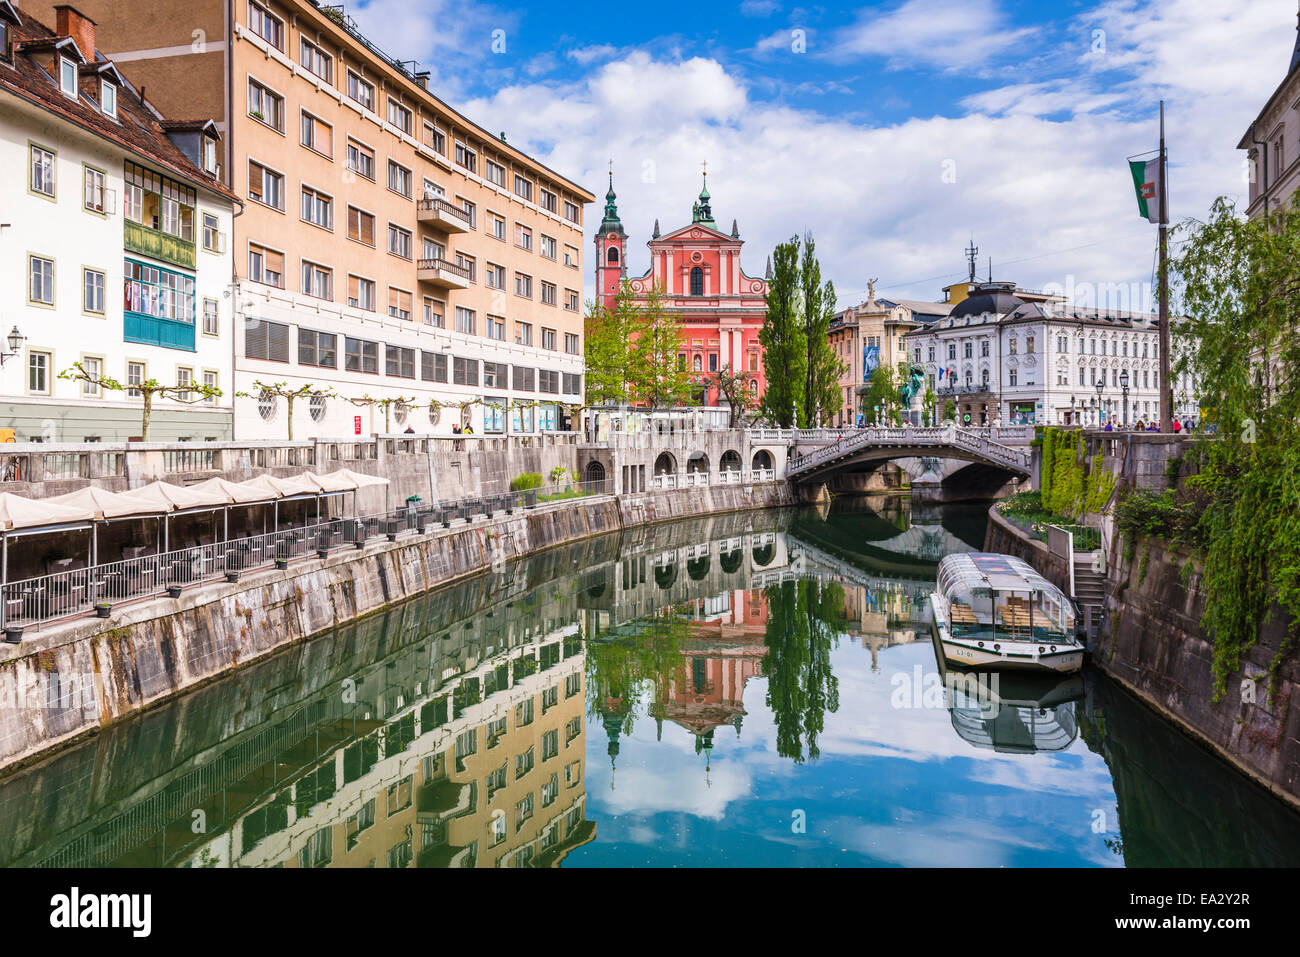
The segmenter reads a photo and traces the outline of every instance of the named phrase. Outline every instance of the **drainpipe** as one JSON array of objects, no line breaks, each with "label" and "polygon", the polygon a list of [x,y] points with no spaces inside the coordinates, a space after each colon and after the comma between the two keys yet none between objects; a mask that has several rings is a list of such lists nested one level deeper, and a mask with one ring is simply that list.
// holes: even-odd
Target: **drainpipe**
[{"label": "drainpipe", "polygon": [[1264,215],[1268,214],[1268,196],[1269,192],[1268,177],[1268,153],[1267,142],[1257,139],[1255,135],[1257,123],[1252,123],[1250,134],[1253,145],[1260,147],[1263,160],[1263,166],[1261,188],[1261,195],[1264,202]]}]

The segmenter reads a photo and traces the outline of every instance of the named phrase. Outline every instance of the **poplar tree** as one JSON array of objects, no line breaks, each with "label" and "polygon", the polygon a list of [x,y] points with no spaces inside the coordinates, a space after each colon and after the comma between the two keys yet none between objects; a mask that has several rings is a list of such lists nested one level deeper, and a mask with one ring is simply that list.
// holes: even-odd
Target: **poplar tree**
[{"label": "poplar tree", "polygon": [[803,323],[806,353],[803,403],[799,415],[800,426],[813,429],[826,424],[842,409],[843,401],[838,380],[846,369],[830,344],[828,336],[836,305],[836,297],[831,280],[822,285],[820,266],[815,254],[815,241],[809,232],[804,239],[800,272],[803,309]]},{"label": "poplar tree", "polygon": [[799,239],[793,236],[790,241],[778,245],[772,254],[773,269],[766,298],[766,313],[759,337],[764,353],[764,364],[767,371],[767,386],[759,408],[760,416],[776,427],[789,428],[804,420],[802,408],[805,396],[807,353],[806,333],[802,320],[802,294],[799,271]]}]

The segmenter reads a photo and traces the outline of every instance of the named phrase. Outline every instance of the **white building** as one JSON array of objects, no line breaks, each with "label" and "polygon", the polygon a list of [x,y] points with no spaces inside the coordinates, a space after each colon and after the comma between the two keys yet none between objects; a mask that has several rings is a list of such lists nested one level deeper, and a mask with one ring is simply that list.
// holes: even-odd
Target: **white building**
[{"label": "white building", "polygon": [[[1019,298],[1012,283],[986,283],[957,305],[949,316],[906,336],[913,361],[922,364],[942,410],[948,400],[954,403],[958,423],[976,426],[997,424],[1090,425],[1146,423],[1159,416],[1159,334],[1157,317],[1147,314],[1086,311],[1055,302],[1026,302]],[[1194,399],[1184,396],[1181,412],[1194,418]]]},{"label": "white building", "polygon": [[229,290],[231,263],[225,240],[231,229],[233,198],[215,178],[217,130],[208,123],[166,123],[94,48],[94,26],[80,17],[70,24],[62,7],[56,32],[0,0],[0,168],[9,171],[7,201],[0,233],[0,341],[19,343],[0,369],[1,424],[17,441],[123,441],[141,434],[141,396],[59,377],[75,363],[126,385],[153,379],[164,385],[207,382],[226,393],[219,399],[194,405],[167,398],[155,399],[150,439],[230,439],[233,342]]}]

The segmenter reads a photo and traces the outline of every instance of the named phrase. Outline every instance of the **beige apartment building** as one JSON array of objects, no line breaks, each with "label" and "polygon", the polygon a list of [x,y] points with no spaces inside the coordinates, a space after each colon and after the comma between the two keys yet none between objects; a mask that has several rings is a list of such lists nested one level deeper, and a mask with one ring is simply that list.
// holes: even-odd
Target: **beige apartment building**
[{"label": "beige apartment building", "polygon": [[[470,424],[478,434],[529,433],[567,428],[567,410],[583,401],[582,219],[593,194],[460,114],[428,90],[428,76],[371,45],[344,10],[300,0],[80,0],[77,10],[96,23],[98,44],[145,95],[170,117],[214,117],[225,151],[221,176],[243,203],[233,222],[235,392],[236,438],[286,437],[287,401],[259,390],[259,383],[281,383],[308,391],[294,406],[294,438],[396,432],[449,433],[454,423]],[[54,4],[33,0],[34,13]]]}]

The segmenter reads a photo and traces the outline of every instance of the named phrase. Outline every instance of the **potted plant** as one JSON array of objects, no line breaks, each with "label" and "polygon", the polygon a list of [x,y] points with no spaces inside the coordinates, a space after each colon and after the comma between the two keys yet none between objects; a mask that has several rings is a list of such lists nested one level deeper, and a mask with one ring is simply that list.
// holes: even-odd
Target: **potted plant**
[{"label": "potted plant", "polygon": [[21,642],[24,629],[20,626],[7,626],[5,629],[5,640],[9,643],[17,643]]},{"label": "potted plant", "polygon": [[98,618],[106,619],[110,617],[112,607],[110,603],[106,602],[99,602],[95,604],[95,610]]}]

